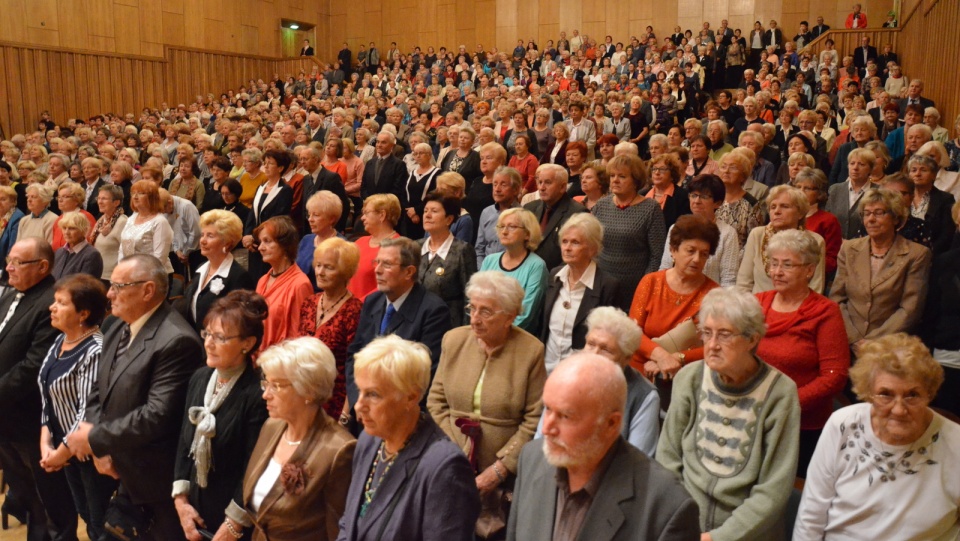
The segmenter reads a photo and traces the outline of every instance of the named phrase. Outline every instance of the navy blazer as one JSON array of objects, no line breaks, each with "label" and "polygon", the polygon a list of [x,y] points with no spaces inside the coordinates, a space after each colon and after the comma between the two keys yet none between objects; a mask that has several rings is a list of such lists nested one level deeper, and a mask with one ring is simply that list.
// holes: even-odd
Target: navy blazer
[{"label": "navy blazer", "polygon": [[480,501],[476,486],[475,475],[466,457],[457,445],[450,441],[429,415],[423,415],[416,431],[396,459],[375,495],[363,520],[359,516],[367,477],[382,440],[364,432],[360,435],[354,455],[352,468],[353,472],[344,512],[340,520],[338,541],[382,540],[459,541],[473,541],[475,537],[475,525],[480,512]]},{"label": "navy blazer", "polygon": [[[576,350],[584,348],[587,329],[585,321],[590,312],[596,307],[605,306],[613,306],[628,312],[632,299],[632,295],[620,295],[620,282],[614,277],[606,274],[598,266],[594,279],[594,287],[585,291],[575,317],[572,335],[572,348]],[[541,326],[540,340],[546,345],[550,333],[549,322],[554,305],[559,297],[563,283],[557,278],[557,274],[565,266],[558,266],[552,270],[548,281],[543,314],[543,322]]]},{"label": "navy blazer", "polygon": [[0,237],[0,260],[4,261],[9,252],[15,244],[19,228],[19,222],[26,214],[18,208],[15,208],[7,225]]},{"label": "navy blazer", "polygon": [[[385,334],[395,334],[404,339],[419,342],[425,345],[431,352],[431,379],[436,370],[440,356],[440,349],[443,335],[452,328],[449,308],[440,297],[428,291],[420,284],[416,282],[398,311],[394,314]],[[348,355],[345,368],[347,391],[350,404],[357,404],[358,392],[354,378],[354,355],[379,336],[380,325],[386,310],[386,297],[381,291],[375,291],[367,296],[364,301],[356,336],[347,351]]]}]

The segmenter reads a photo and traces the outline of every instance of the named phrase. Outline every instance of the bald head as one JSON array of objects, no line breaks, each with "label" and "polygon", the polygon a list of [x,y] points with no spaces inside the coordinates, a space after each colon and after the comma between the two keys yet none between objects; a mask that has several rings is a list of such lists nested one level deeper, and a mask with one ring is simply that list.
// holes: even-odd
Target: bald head
[{"label": "bald head", "polygon": [[627,390],[625,377],[622,368],[603,356],[591,353],[579,352],[562,361],[548,378],[546,385],[550,385],[553,381],[559,388],[565,388],[572,383],[572,391],[587,398],[595,416],[601,416],[614,412],[624,412]]}]

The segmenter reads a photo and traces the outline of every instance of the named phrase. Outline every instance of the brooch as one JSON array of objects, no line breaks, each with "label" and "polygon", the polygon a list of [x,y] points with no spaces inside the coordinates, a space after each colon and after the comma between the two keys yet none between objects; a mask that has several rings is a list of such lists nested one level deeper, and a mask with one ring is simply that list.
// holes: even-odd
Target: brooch
[{"label": "brooch", "polygon": [[443,267],[438,267],[435,272],[436,275],[439,276],[443,276],[445,271]]}]

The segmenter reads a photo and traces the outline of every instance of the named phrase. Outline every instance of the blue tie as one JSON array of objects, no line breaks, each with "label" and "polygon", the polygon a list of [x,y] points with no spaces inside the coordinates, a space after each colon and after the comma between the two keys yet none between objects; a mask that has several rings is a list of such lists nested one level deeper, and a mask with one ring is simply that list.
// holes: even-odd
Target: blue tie
[{"label": "blue tie", "polygon": [[388,303],[386,311],[382,319],[380,327],[379,335],[385,335],[389,326],[390,322],[396,311],[392,303]]}]

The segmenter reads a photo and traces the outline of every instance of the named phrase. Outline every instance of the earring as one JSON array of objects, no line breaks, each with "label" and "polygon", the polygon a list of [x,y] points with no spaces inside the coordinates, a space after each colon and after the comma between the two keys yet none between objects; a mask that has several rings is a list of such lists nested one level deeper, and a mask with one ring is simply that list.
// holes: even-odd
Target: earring
[{"label": "earring", "polygon": [[224,254],[228,253],[227,247],[223,247],[222,250]]},{"label": "earring", "polygon": [[243,349],[242,352],[242,354],[246,354],[248,351],[247,349]]}]

